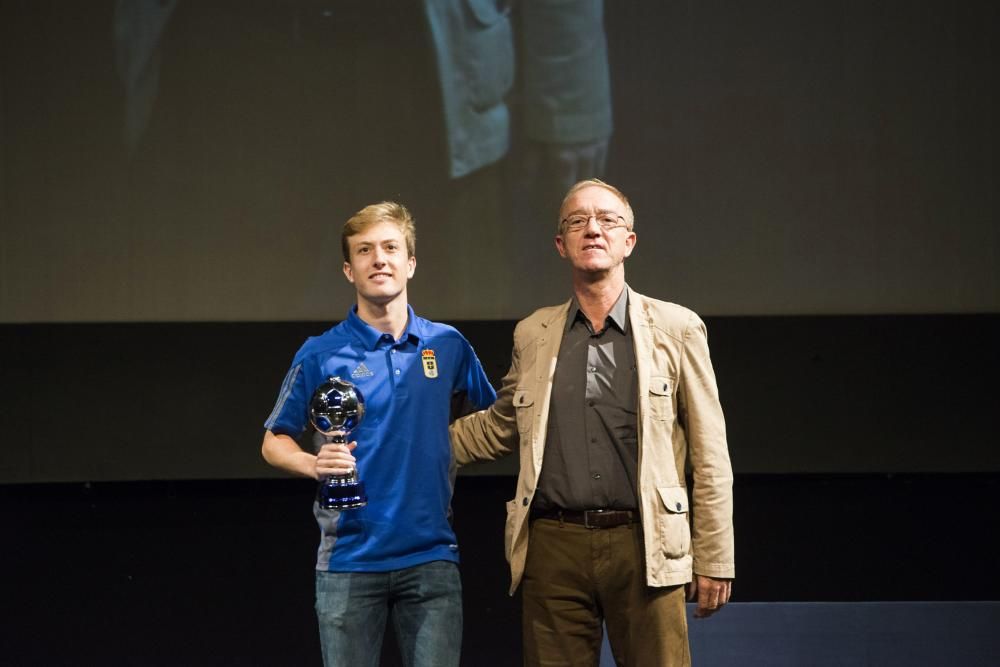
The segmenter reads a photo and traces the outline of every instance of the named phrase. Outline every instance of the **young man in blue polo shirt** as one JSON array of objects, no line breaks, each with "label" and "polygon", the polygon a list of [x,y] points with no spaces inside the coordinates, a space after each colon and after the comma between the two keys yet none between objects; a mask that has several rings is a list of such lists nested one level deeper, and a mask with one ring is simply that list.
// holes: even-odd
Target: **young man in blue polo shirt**
[{"label": "young man in blue polo shirt", "polygon": [[[349,310],[346,320],[319,336],[308,339],[295,356],[266,425],[262,454],[271,465],[292,473],[317,479],[359,468],[368,496],[367,506],[340,512],[313,506],[321,531],[316,583],[316,606],[325,665],[356,667],[378,665],[386,622],[391,617],[405,665],[433,667],[459,664],[462,618],[458,549],[449,518],[454,478],[448,430],[453,405],[462,402],[471,410],[488,407],[497,397],[470,345],[454,328],[417,317],[407,303],[407,283],[415,272],[415,230],[412,218],[404,206],[384,201],[362,209],[345,224],[342,236],[345,276],[357,289],[357,305]],[[315,455],[300,448],[296,441],[308,428],[308,402],[315,388],[332,375],[354,382],[365,398],[366,413],[350,444],[325,444]]]}]

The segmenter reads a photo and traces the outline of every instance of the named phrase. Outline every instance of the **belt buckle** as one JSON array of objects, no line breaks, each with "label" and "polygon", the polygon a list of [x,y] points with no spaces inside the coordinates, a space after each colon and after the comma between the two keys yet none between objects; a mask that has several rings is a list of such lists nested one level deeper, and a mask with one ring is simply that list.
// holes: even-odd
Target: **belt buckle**
[{"label": "belt buckle", "polygon": [[598,516],[605,513],[607,510],[587,510],[583,512],[584,522],[584,526],[589,529],[595,529],[602,528],[602,525],[594,524],[592,525],[590,522],[590,517],[592,514]]}]

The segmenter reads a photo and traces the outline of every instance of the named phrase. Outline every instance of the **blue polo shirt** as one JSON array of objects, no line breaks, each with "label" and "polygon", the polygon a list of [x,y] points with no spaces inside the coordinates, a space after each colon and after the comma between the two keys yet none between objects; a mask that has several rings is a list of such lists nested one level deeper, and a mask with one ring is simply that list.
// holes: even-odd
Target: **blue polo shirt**
[{"label": "blue polo shirt", "polygon": [[265,427],[275,433],[300,438],[309,427],[308,402],[315,388],[330,376],[338,376],[355,384],[364,396],[366,412],[360,426],[350,436],[359,444],[353,453],[368,496],[366,507],[340,512],[313,507],[322,532],[316,569],[333,572],[390,571],[437,560],[458,561],[458,544],[449,521],[453,482],[448,428],[453,401],[461,399],[475,410],[487,407],[497,398],[470,344],[455,328],[420,318],[408,307],[407,327],[399,341],[371,327],[359,318],[354,306],[345,320],[320,336],[309,338],[296,354]]}]

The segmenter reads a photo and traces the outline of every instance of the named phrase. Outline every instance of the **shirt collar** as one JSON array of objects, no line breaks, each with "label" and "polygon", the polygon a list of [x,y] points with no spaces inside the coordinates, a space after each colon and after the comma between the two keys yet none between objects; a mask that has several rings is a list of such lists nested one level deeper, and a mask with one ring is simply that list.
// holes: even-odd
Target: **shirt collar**
[{"label": "shirt collar", "polygon": [[[366,323],[357,315],[357,306],[356,304],[349,309],[346,324],[349,329],[368,351],[373,351],[378,348],[385,334]],[[398,342],[411,341],[418,345],[422,337],[419,324],[411,306],[407,305],[407,324],[402,336]]]},{"label": "shirt collar", "polygon": [[[628,289],[626,286],[622,291],[608,315],[608,319],[610,319],[612,324],[624,334],[628,333],[629,320],[628,315]],[[586,326],[587,320],[586,316],[582,311],[575,294],[571,302],[566,324],[564,331],[568,332],[577,321],[583,321]]]}]

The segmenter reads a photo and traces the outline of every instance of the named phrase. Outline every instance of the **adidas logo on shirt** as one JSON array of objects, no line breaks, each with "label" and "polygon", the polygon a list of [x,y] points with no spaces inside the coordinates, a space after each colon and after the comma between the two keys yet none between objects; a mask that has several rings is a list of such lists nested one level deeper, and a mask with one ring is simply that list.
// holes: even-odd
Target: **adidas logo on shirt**
[{"label": "adidas logo on shirt", "polygon": [[366,367],[362,361],[354,370],[351,374],[352,377],[356,379],[364,377],[370,377],[374,375],[372,371]]}]

